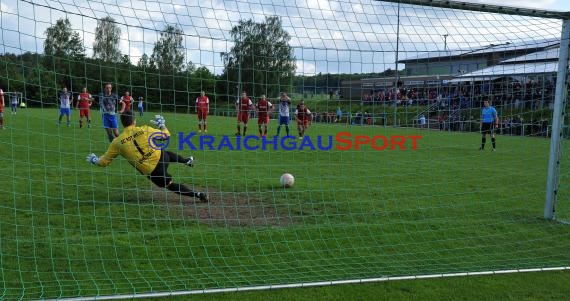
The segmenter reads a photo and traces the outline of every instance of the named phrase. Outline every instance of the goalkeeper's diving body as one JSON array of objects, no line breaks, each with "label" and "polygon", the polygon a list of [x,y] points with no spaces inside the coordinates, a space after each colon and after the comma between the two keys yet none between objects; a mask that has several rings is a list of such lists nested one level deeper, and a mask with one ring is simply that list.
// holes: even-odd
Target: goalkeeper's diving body
[{"label": "goalkeeper's diving body", "polygon": [[170,132],[165,125],[165,121],[163,117],[158,115],[151,122],[159,128],[159,129],[144,125],[142,126],[136,126],[136,121],[131,110],[125,112],[119,117],[124,128],[121,134],[113,140],[106,153],[100,157],[92,153],[87,158],[88,162],[101,167],[107,167],[117,156],[121,155],[142,174],[147,176],[153,183],[160,187],[164,187],[176,193],[181,195],[199,198],[203,202],[208,202],[208,196],[203,192],[198,192],[194,191],[182,184],[174,183],[172,177],[167,171],[169,163],[181,163],[191,167],[195,164],[192,156],[185,158],[173,152],[164,150],[153,144],[156,138],[166,138],[170,136]]}]

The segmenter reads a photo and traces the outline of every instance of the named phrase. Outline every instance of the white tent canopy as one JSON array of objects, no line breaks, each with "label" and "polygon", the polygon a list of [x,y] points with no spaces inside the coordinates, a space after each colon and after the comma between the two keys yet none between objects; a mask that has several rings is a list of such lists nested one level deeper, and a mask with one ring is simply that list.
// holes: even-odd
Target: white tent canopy
[{"label": "white tent canopy", "polygon": [[532,61],[554,61],[558,60],[560,47],[554,48],[525,55],[506,60],[500,63],[528,63]]},{"label": "white tent canopy", "polygon": [[459,76],[446,82],[450,83],[473,81],[487,81],[506,76],[521,76],[535,74],[555,73],[558,69],[558,62],[527,63],[498,65],[486,68]]}]

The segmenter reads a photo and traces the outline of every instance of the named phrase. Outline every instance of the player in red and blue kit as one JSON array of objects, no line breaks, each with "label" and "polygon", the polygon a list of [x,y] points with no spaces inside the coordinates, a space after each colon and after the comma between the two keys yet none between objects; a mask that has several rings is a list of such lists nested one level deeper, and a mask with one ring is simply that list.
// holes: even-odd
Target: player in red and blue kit
[{"label": "player in red and blue kit", "polygon": [[241,97],[236,103],[236,108],[238,116],[237,117],[237,129],[236,136],[239,136],[241,131],[240,123],[244,123],[242,124],[244,125],[243,132],[244,137],[246,135],[247,125],[249,118],[249,112],[252,108],[252,102],[250,98],[248,98],[246,92],[242,92]]},{"label": "player in red and blue kit", "polygon": [[494,129],[498,128],[499,122],[498,114],[495,108],[491,106],[488,100],[484,100],[484,106],[482,110],[481,131],[482,136],[481,141],[481,146],[478,150],[484,150],[486,142],[486,133],[490,134],[492,143],[492,151],[495,151],[496,147],[496,141]]}]

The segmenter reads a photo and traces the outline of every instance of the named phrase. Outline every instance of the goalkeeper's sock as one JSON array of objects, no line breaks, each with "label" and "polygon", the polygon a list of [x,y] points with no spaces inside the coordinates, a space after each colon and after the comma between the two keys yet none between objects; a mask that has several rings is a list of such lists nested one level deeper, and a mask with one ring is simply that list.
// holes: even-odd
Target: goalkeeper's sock
[{"label": "goalkeeper's sock", "polygon": [[183,157],[176,153],[171,151],[163,150],[164,153],[167,157],[168,155],[168,162],[176,162],[185,164],[188,162],[189,158],[187,158]]},{"label": "goalkeeper's sock", "polygon": [[83,125],[83,121],[81,119],[79,122],[79,123],[81,129]]},{"label": "goalkeeper's sock", "polygon": [[247,126],[244,126],[243,132],[243,136],[247,136],[246,135]]},{"label": "goalkeeper's sock", "polygon": [[181,195],[193,197],[197,197],[197,193],[190,189],[184,185],[183,184],[171,183],[168,187],[167,185],[167,189]]},{"label": "goalkeeper's sock", "polygon": [[483,137],[481,141],[481,148],[479,149],[483,150],[485,147],[486,141],[486,137]]},{"label": "goalkeeper's sock", "polygon": [[492,146],[494,150],[496,147],[496,138],[494,137],[493,136],[491,140],[492,142]]},{"label": "goalkeeper's sock", "polygon": [[239,136],[241,131],[241,128],[238,124],[237,129],[236,135]]},{"label": "goalkeeper's sock", "polygon": [[208,202],[209,200],[207,195],[203,192],[196,192],[190,189],[184,185],[183,184],[171,183],[167,188],[171,191],[172,191],[178,194],[185,196],[195,197],[200,199],[200,201],[204,202]]}]

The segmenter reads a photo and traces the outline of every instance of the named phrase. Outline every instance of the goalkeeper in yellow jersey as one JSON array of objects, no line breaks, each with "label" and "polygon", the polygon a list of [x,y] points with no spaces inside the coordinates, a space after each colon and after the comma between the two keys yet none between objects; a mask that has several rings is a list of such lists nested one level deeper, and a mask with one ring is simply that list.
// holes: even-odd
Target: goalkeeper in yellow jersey
[{"label": "goalkeeper in yellow jersey", "polygon": [[191,156],[186,158],[180,156],[174,152],[163,150],[161,146],[156,144],[158,139],[169,139],[170,133],[165,124],[165,120],[162,116],[158,115],[151,122],[159,128],[157,129],[146,125],[140,126],[136,126],[136,121],[131,110],[129,110],[120,115],[121,122],[124,128],[122,133],[112,141],[106,153],[100,157],[92,153],[86,158],[88,162],[98,166],[105,167],[109,165],[117,156],[121,155],[142,174],[147,176],[153,183],[160,187],[164,187],[176,193],[181,195],[199,198],[203,202],[207,202],[209,197],[203,192],[196,192],[181,184],[174,183],[172,177],[167,171],[169,163],[181,163],[192,167],[195,159]]}]

